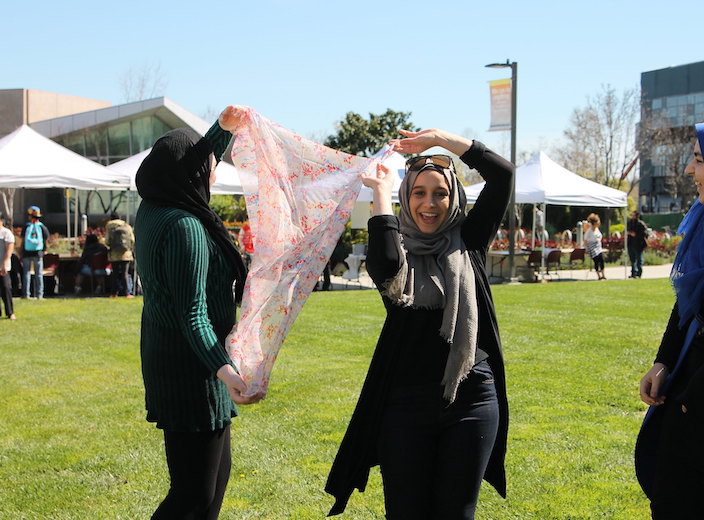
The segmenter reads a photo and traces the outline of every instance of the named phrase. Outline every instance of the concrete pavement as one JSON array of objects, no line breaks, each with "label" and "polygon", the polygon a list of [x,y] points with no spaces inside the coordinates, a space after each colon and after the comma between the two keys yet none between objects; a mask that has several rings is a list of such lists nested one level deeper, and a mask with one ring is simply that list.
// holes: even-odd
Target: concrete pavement
[{"label": "concrete pavement", "polygon": [[[331,276],[332,290],[347,290],[374,289],[375,287],[371,279],[366,271],[361,271],[358,280],[348,280],[343,277],[337,276]],[[578,269],[571,270],[562,270],[558,271],[559,275],[552,272],[543,278],[547,281],[555,282],[562,281],[597,281],[597,276],[594,270]],[[673,264],[665,264],[656,266],[644,266],[642,277],[644,279],[669,278],[671,268]],[[630,275],[630,265],[625,269],[622,265],[617,267],[606,267],[605,270],[606,281],[611,280],[622,280],[627,279]],[[490,282],[498,284],[503,283],[500,279],[492,279]]]}]

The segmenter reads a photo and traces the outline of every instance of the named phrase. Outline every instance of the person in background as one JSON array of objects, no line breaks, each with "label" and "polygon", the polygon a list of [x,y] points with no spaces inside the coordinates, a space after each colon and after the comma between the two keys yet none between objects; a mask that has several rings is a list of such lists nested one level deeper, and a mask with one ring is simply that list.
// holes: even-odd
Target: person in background
[{"label": "person in background", "polygon": [[21,258],[21,254],[23,249],[22,226],[18,225],[14,225],[12,229],[15,241],[14,246],[14,250],[11,257],[11,262],[12,268],[10,275],[13,296],[18,297],[22,297],[22,290],[23,270]]},{"label": "person in background", "polygon": [[602,234],[599,229],[600,223],[600,217],[593,213],[588,216],[583,228],[584,230],[584,242],[586,251],[592,259],[594,264],[594,268],[599,280],[606,280],[604,273],[604,262],[602,244]]},{"label": "person in background", "polygon": [[640,218],[640,213],[633,210],[627,223],[627,248],[631,266],[631,278],[641,278],[643,267],[643,253],[647,246],[647,226]]},{"label": "person in background", "polygon": [[[88,234],[85,238],[83,251],[78,261],[77,272],[75,280],[74,294],[79,295],[82,291],[83,277],[96,275],[104,277],[108,274],[105,270],[98,270],[94,273],[91,267],[91,260],[94,255],[108,252],[107,247],[99,242],[98,237],[94,234]],[[100,295],[102,286],[99,284],[95,291]]]},{"label": "person in background", "polygon": [[41,214],[40,208],[36,206],[30,206],[28,209],[28,220],[22,232],[23,244],[22,260],[23,266],[23,298],[31,298],[32,265],[35,273],[34,279],[35,281],[35,295],[37,299],[43,299],[44,293],[43,268],[43,259],[47,246],[47,242],[50,236],[48,228],[44,224],[40,222]]},{"label": "person in background", "polygon": [[248,269],[251,265],[252,257],[254,253],[253,233],[250,225],[247,221],[239,231],[237,239],[240,249],[243,254],[243,258]]},{"label": "person in background", "polygon": [[4,227],[4,214],[0,211],[0,298],[2,300],[7,318],[11,320],[16,319],[13,308],[12,295],[12,290],[10,278],[11,264],[11,258],[13,254],[15,238],[13,233],[8,228]]},{"label": "person in background", "polygon": [[106,224],[105,233],[105,245],[109,248],[108,259],[112,266],[111,297],[124,296],[131,299],[133,296],[129,290],[129,267],[130,263],[133,259],[133,251],[135,243],[135,239],[132,227],[123,220],[122,220],[117,212],[112,212],[110,216],[110,221]]},{"label": "person in background", "polygon": [[698,197],[685,216],[678,230],[682,236],[670,275],[676,299],[653,365],[641,379],[639,391],[642,401],[650,405],[639,434],[635,452],[636,472],[641,487],[649,499],[653,520],[698,520],[704,518],[704,388],[704,310],[701,305],[704,301],[704,160],[701,153],[704,148],[704,122],[696,125],[697,138],[691,159],[684,171],[696,185]]}]

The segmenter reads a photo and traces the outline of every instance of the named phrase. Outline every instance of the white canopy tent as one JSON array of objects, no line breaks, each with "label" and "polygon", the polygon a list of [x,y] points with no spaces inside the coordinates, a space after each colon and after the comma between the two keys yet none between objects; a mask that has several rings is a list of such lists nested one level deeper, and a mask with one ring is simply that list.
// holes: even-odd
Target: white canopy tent
[{"label": "white canopy tent", "polygon": [[[7,188],[71,188],[83,190],[120,190],[129,187],[129,178],[111,172],[101,165],[81,156],[43,136],[28,126],[23,125],[0,140],[0,187]],[[70,237],[70,219],[69,208],[67,203],[67,236]],[[74,235],[78,232],[77,213],[74,222]]]},{"label": "white canopy tent", "polygon": [[24,125],[0,140],[0,186],[5,187],[32,188],[73,188],[87,190],[115,190],[124,189],[129,186],[129,179],[124,176],[117,176],[109,171],[103,166],[77,154],[34,131],[28,126]]},{"label": "white canopy tent", "polygon": [[[216,180],[211,190],[212,194],[225,194],[242,195],[243,191],[238,172],[234,166],[222,160],[216,168]],[[144,159],[150,152],[150,148],[123,160],[109,165],[108,169],[113,171],[120,175],[127,175],[129,178],[129,189],[136,190],[135,179],[136,173]]]},{"label": "white canopy tent", "polygon": [[[627,193],[593,182],[570,171],[556,163],[543,152],[539,152],[524,164],[516,169],[515,183],[516,203],[529,203],[542,205],[544,218],[546,214],[546,205],[579,206],[619,208],[627,208]],[[486,183],[482,182],[465,188],[468,203],[476,202],[478,196]],[[535,217],[533,223],[533,235],[535,238]],[[624,266],[626,261],[624,256]]]},{"label": "white canopy tent", "polygon": [[[516,169],[516,203],[548,204],[568,206],[627,207],[627,193],[596,183],[578,175],[557,164],[543,152],[538,152],[529,161]],[[466,188],[468,203],[474,203],[484,186],[484,182]]]}]

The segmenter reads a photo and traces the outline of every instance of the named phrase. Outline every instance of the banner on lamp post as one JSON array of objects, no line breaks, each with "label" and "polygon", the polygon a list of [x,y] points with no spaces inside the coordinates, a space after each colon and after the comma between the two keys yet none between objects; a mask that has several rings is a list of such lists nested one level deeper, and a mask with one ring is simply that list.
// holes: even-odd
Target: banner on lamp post
[{"label": "banner on lamp post", "polygon": [[500,80],[490,81],[491,121],[489,131],[496,131],[511,130],[511,79],[502,79]]}]

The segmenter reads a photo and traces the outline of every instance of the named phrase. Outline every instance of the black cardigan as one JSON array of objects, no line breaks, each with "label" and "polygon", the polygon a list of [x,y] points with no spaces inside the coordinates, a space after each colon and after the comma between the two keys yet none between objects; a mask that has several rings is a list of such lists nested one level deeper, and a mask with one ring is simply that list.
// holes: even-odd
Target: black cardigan
[{"label": "black cardigan", "polygon": [[[688,408],[695,406],[701,408],[704,404],[704,336],[698,334],[694,338],[688,354],[676,382],[670,383],[670,391],[681,395],[673,395],[671,399],[676,399],[689,406]],[[684,345],[686,334],[692,320],[687,322],[683,328],[678,328],[679,316],[677,301],[674,305],[656,357],[655,361],[665,364],[671,373],[674,369],[681,351]]]},{"label": "black cardigan", "polygon": [[[460,157],[469,167],[476,168],[486,181],[485,187],[462,225],[462,235],[474,270],[479,317],[478,347],[486,354],[494,375],[499,405],[499,427],[495,443],[484,478],[495,487],[502,497],[506,496],[506,483],[504,463],[508,428],[508,404],[506,395],[505,374],[498,327],[488,279],[485,270],[486,252],[496,233],[508,203],[514,168],[512,164],[485,147],[482,143],[475,141],[472,147]],[[395,306],[387,297],[382,297],[387,311],[387,316],[356,407],[330,472],[325,490],[337,499],[328,515],[343,513],[354,487],[364,492],[370,468],[378,464],[376,448],[380,422],[390,387],[394,379],[399,347],[409,342],[408,331],[414,322],[425,321],[442,310],[422,310]],[[389,273],[395,274],[400,267],[399,255],[400,243],[398,236],[398,222],[395,216],[385,215],[371,218],[369,224],[369,252],[367,256],[368,272],[379,288],[390,278]],[[390,244],[387,236],[390,230],[398,238]]]}]

